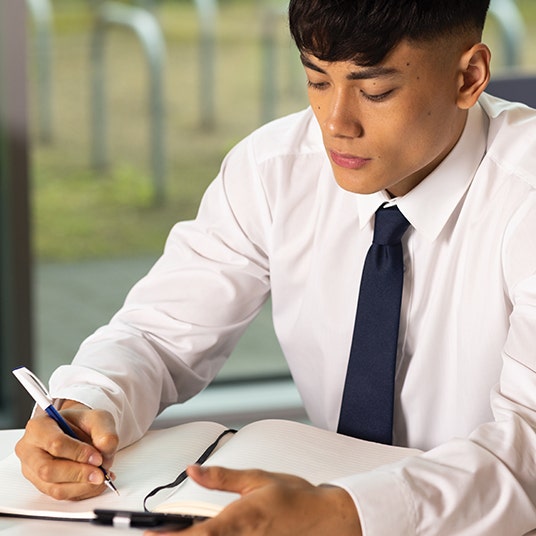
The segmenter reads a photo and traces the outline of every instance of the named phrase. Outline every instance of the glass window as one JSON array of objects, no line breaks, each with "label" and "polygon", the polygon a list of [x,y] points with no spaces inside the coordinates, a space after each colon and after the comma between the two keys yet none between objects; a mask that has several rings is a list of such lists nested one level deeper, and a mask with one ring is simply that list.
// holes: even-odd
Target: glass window
[{"label": "glass window", "polygon": [[[70,361],[82,339],[107,320],[119,308],[130,286],[145,273],[161,252],[168,231],[176,221],[194,217],[202,193],[216,174],[223,156],[239,140],[263,122],[306,106],[304,76],[287,32],[284,0],[176,0],[111,2],[104,0],[26,0],[28,107],[30,121],[32,234],[35,264],[34,297],[35,369],[45,380],[56,366]],[[536,7],[533,0],[494,0],[485,38],[494,50],[493,68],[496,73],[513,66],[534,71],[536,67]],[[220,376],[220,380],[281,377],[289,374],[272,330],[269,303],[244,337]],[[4,247],[8,231],[5,218],[1,220],[3,278],[12,253]],[[22,19],[8,19],[3,11],[2,18],[19,37],[26,35]],[[0,39],[1,61],[25,49],[6,48]],[[2,293],[1,326],[5,331],[9,304]],[[10,107],[10,94],[1,91],[0,98],[3,108]],[[5,146],[1,162],[10,162],[12,148]],[[17,4],[21,11],[23,2],[0,2],[2,10]],[[5,353],[1,354],[3,373],[8,361]],[[7,167],[1,166],[3,188]],[[2,189],[2,203],[9,202]]]},{"label": "glass window", "polygon": [[[35,255],[36,261],[36,343],[37,371],[46,379],[56,366],[70,361],[82,339],[103,323],[119,308],[129,288],[147,271],[161,251],[170,228],[177,221],[194,217],[202,194],[217,172],[223,156],[237,141],[266,120],[305,106],[304,84],[299,61],[287,35],[284,2],[204,1],[115,2],[78,0],[32,0],[29,62]],[[269,303],[247,332],[218,378],[227,380],[288,376],[288,371],[272,329]]]}]

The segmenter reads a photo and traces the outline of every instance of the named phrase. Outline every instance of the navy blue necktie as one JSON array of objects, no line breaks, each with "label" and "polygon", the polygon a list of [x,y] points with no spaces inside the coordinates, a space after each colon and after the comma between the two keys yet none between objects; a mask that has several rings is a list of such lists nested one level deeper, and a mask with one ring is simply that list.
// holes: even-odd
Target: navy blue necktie
[{"label": "navy blue necktie", "polygon": [[364,264],[351,349],[342,403],[338,429],[340,433],[387,444],[392,444],[394,383],[403,277],[403,253],[401,239],[410,224],[396,206],[387,208],[381,208],[376,212],[373,242],[367,254]]}]

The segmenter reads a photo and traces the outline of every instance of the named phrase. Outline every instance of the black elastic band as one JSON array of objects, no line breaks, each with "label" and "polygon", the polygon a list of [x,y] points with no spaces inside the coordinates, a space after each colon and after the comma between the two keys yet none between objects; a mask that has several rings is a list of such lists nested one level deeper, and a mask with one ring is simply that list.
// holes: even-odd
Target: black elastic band
[{"label": "black elastic band", "polygon": [[[184,481],[188,477],[185,469],[177,477],[174,481],[168,484],[160,486],[154,489],[146,495],[143,501],[143,507],[146,512],[151,511],[146,507],[147,500],[155,495],[162,490],[176,487]],[[217,447],[223,437],[230,433],[234,434],[237,431],[233,429],[227,429],[219,435],[215,441],[210,445],[207,448],[201,455],[195,463],[196,464],[203,464]]]}]

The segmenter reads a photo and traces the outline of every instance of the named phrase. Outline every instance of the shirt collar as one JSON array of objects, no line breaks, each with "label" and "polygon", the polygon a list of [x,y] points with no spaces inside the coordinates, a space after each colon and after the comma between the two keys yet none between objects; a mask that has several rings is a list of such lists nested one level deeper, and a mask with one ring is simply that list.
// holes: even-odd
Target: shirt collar
[{"label": "shirt collar", "polygon": [[460,138],[454,148],[433,172],[418,185],[404,196],[393,200],[389,196],[385,190],[368,195],[358,195],[358,206],[360,226],[362,228],[369,222],[378,208],[383,204],[389,202],[397,205],[416,231],[423,234],[430,241],[435,240],[445,225],[469,186],[485,154],[487,126],[488,120],[479,103],[469,110],[465,128]]}]

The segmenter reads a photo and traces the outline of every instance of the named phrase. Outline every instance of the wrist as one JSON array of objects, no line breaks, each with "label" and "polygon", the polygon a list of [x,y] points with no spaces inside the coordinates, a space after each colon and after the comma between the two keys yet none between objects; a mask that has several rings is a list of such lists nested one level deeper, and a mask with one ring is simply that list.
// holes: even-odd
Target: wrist
[{"label": "wrist", "polygon": [[362,530],[357,508],[350,494],[342,488],[337,486],[324,484],[319,487],[326,495],[330,510],[330,519],[336,519],[340,525],[339,530],[332,532],[339,535],[356,536],[362,536]]},{"label": "wrist", "polygon": [[54,405],[58,410],[73,409],[91,409],[90,407],[80,402],[74,400],[68,399],[61,399],[56,401]]},{"label": "wrist", "polygon": [[[92,409],[87,406],[79,402],[73,400],[67,399],[54,399],[53,405],[57,410],[74,409],[80,409],[78,410],[87,409]],[[46,415],[46,412],[36,404],[32,413],[31,418],[40,417]]]}]

